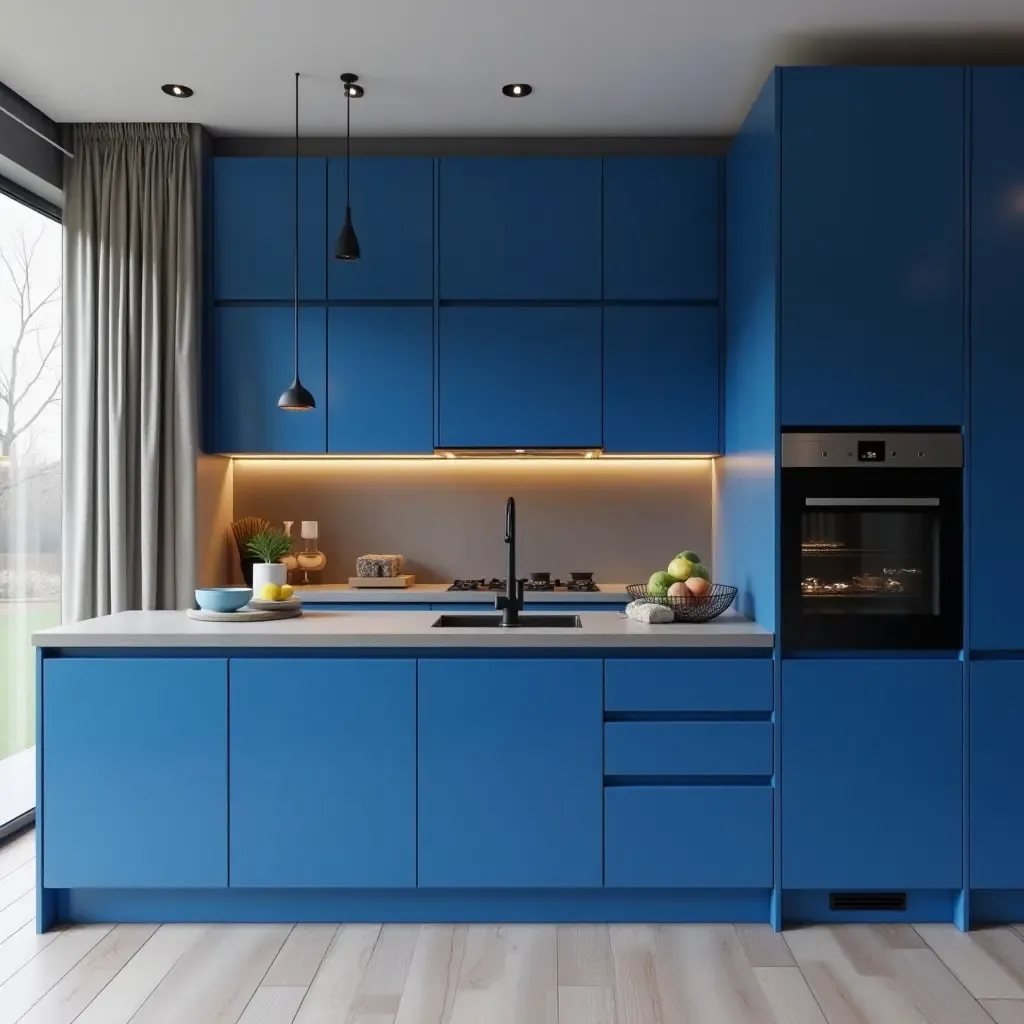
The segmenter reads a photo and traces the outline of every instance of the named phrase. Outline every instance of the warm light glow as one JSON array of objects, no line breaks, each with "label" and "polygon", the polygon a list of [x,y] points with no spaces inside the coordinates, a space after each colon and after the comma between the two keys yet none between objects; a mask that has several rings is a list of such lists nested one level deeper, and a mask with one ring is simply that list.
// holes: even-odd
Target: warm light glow
[{"label": "warm light glow", "polygon": [[558,476],[566,480],[602,477],[704,473],[710,471],[715,461],[710,459],[661,459],[653,458],[638,460],[621,459],[495,458],[462,458],[401,456],[385,457],[289,456],[248,456],[231,458],[234,463],[259,472],[277,473],[310,471],[333,475],[352,473],[411,475],[427,478],[438,473],[471,477],[475,474],[521,476]]},{"label": "warm light glow", "polygon": [[292,463],[296,462],[341,463],[354,461],[388,463],[400,462],[425,464],[429,463],[456,462],[462,464],[531,465],[543,464],[565,466],[589,461],[594,464],[662,463],[666,465],[713,462],[721,457],[716,454],[610,454],[593,451],[574,453],[578,457],[530,454],[526,449],[516,449],[514,454],[492,455],[467,452],[439,451],[428,454],[301,454],[291,455],[246,453],[228,454],[224,456],[235,461]]}]

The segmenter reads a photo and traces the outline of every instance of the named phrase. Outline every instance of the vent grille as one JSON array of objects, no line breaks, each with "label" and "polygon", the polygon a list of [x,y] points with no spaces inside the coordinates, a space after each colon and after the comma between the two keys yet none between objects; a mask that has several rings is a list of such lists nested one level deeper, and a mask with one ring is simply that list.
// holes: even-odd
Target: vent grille
[{"label": "vent grille", "polygon": [[905,911],[907,907],[907,892],[834,892],[829,894],[829,909],[835,911]]}]

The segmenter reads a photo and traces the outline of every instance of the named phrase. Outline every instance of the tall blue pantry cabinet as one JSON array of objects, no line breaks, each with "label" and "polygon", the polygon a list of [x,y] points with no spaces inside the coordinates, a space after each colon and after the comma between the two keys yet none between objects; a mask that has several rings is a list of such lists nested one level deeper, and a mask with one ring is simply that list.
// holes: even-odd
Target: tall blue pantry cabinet
[{"label": "tall blue pantry cabinet", "polygon": [[1019,129],[1024,115],[1024,67],[981,67],[972,69],[972,109],[970,259],[971,356],[970,360],[968,589],[970,664],[970,881],[973,917],[978,921],[1018,919],[1024,908],[1024,768],[1020,755],[1024,710],[1024,630],[1012,596],[1012,582],[1024,569],[1024,476],[1021,472],[1020,446],[1024,431],[1024,407],[1019,396],[1024,367],[1022,274],[1024,270],[1024,140]]},{"label": "tall blue pantry cabinet", "polygon": [[[746,590],[744,602],[762,624],[777,630],[779,455],[781,430],[838,430],[873,427],[965,430],[969,407],[978,408],[976,348],[972,404],[967,393],[970,326],[977,333],[977,299],[967,294],[977,277],[977,236],[969,254],[967,240],[977,196],[978,91],[971,92],[977,72],[963,67],[796,67],[775,70],[733,147],[725,169],[729,197],[725,423],[725,457],[720,466],[720,546],[743,552],[731,565]],[[785,635],[776,650],[779,729],[775,922],[806,920],[956,920],[968,923],[968,805],[978,800],[966,768],[976,755],[967,695],[974,668],[955,657],[838,652],[813,658],[784,650]],[[774,558],[750,547],[749,507],[755,502],[774,522]],[[776,394],[771,412],[750,399],[768,388]],[[993,701],[1000,687],[990,686],[984,697]]]}]

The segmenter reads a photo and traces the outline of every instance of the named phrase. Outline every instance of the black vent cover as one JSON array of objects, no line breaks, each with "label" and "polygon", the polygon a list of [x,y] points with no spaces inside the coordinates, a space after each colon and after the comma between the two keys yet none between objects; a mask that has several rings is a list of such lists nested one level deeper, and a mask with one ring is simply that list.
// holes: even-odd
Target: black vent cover
[{"label": "black vent cover", "polygon": [[907,907],[907,897],[906,892],[834,892],[829,894],[829,905],[831,911],[905,911]]}]

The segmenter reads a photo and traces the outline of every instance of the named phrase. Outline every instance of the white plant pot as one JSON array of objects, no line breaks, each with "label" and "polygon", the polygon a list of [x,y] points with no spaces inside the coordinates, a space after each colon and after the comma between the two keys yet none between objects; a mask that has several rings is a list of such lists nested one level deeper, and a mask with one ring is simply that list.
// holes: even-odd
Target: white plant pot
[{"label": "white plant pot", "polygon": [[259,598],[261,588],[267,584],[274,584],[281,587],[287,583],[287,567],[280,562],[276,563],[255,562],[253,566],[253,588],[254,596]]}]

